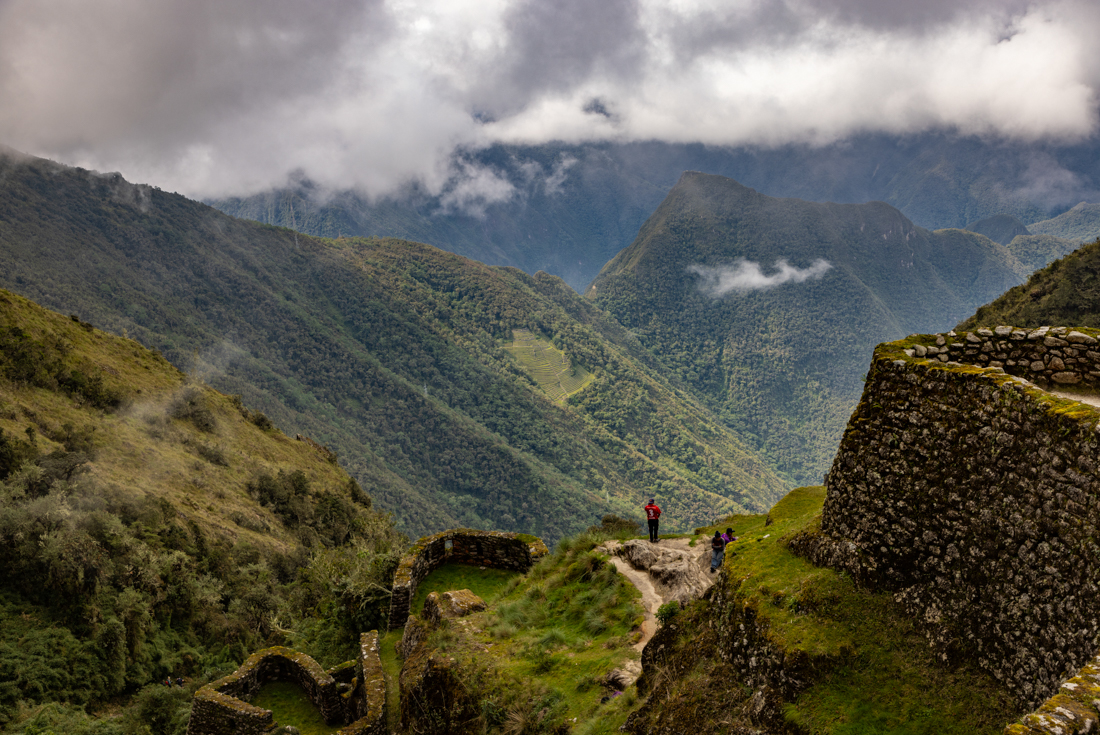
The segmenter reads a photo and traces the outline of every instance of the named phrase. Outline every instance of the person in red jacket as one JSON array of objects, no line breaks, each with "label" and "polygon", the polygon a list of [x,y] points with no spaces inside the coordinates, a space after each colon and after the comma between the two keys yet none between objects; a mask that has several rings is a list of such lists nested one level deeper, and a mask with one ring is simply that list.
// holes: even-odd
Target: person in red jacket
[{"label": "person in red jacket", "polygon": [[655,499],[651,498],[645,508],[649,529],[650,541],[655,543],[658,542],[658,532],[659,518],[661,514],[661,509],[655,503]]}]

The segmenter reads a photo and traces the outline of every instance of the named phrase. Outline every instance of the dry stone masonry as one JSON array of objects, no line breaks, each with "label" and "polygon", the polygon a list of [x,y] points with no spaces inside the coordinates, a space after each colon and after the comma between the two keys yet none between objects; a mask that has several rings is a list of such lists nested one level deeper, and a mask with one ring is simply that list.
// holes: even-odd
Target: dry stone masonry
[{"label": "dry stone masonry", "polygon": [[523,534],[465,529],[454,529],[420,539],[402,559],[395,573],[389,616],[389,630],[395,630],[404,627],[410,612],[409,608],[419,583],[432,571],[445,563],[460,563],[526,572],[532,565],[548,553],[545,543],[536,537]]},{"label": "dry stone masonry", "polygon": [[234,673],[200,688],[194,696],[187,735],[263,735],[273,732],[277,726],[271,711],[247,703],[265,683],[272,681],[291,681],[302,687],[328,724],[347,724],[336,735],[383,735],[386,731],[385,682],[381,664],[377,630],[361,635],[359,659],[325,671],[310,656],[282,647],[274,647],[256,652]]},{"label": "dry stone masonry", "polygon": [[[818,553],[873,587],[889,589],[923,622],[942,656],[971,655],[1022,701],[1033,708],[1062,688],[1085,690],[1071,679],[1096,653],[1100,621],[1100,433],[1100,412],[1086,404],[1053,396],[1035,385],[1099,386],[1100,359],[1094,330],[1059,328],[1029,330],[1000,327],[968,334],[914,336],[876,349],[860,404],[850,420],[827,480],[821,531],[833,540],[829,553]],[[1042,709],[1010,733],[1079,732],[1073,728],[1033,729]],[[1073,716],[1085,721],[1084,706],[1096,722],[1095,699],[1074,699]]]},{"label": "dry stone masonry", "polygon": [[1042,327],[1035,329],[1022,329],[999,325],[993,330],[985,328],[961,334],[950,332],[944,335],[934,335],[934,345],[916,343],[904,351],[908,357],[935,359],[945,363],[952,361],[986,367],[1001,368],[1008,374],[1024,377],[1039,386],[1077,386],[1089,388],[1100,387],[1100,352],[1096,330]]}]

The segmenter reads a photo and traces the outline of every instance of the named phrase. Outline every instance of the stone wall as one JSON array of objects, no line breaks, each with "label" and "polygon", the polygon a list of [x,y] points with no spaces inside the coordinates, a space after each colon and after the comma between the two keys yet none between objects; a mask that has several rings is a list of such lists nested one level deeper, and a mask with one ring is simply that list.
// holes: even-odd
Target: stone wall
[{"label": "stone wall", "polygon": [[962,334],[951,332],[941,335],[933,335],[934,344],[915,343],[905,351],[908,357],[935,359],[945,363],[950,361],[1003,369],[1006,373],[1023,377],[1040,386],[1079,386],[1085,388],[1100,388],[1100,348],[1098,344],[1098,330],[1061,327],[1042,327],[1035,329],[1022,329],[1006,326],[999,326],[992,330],[985,328]]},{"label": "stone wall", "polygon": [[419,583],[432,571],[444,563],[460,563],[526,572],[532,565],[548,553],[546,545],[539,538],[515,533],[455,529],[419,539],[402,559],[395,573],[389,615],[389,630],[403,628],[410,612],[409,608]]},{"label": "stone wall", "polygon": [[[870,586],[889,589],[922,621],[941,656],[971,656],[1027,705],[1036,706],[1094,656],[1100,624],[1100,483],[1097,479],[1100,411],[1079,402],[1058,398],[1005,371],[1012,370],[1049,383],[1092,385],[1097,378],[1088,330],[1051,329],[1027,331],[1003,327],[970,335],[918,336],[880,346],[875,352],[862,400],[850,420],[828,478],[821,530],[833,539],[836,562]],[[966,359],[987,367],[960,364]]]},{"label": "stone wall", "polygon": [[362,634],[359,660],[335,667],[326,673],[310,656],[281,647],[274,647],[256,652],[235,672],[199,689],[194,696],[187,735],[259,735],[273,731],[277,725],[270,711],[247,703],[265,683],[272,681],[291,681],[302,687],[329,725],[353,723],[337,732],[347,735],[383,735],[385,731],[385,683],[380,660],[377,631]]}]

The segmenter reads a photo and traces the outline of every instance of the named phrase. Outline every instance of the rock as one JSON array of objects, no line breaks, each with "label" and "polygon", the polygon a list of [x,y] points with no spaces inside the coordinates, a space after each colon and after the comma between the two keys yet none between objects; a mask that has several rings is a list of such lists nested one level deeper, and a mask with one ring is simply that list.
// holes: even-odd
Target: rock
[{"label": "rock", "polygon": [[1051,336],[1046,336],[1043,341],[1044,345],[1048,347],[1063,347],[1068,346],[1069,343],[1067,341]]},{"label": "rock", "polygon": [[1046,370],[1046,365],[1041,361],[1032,361],[1029,367],[1031,371],[1036,372],[1040,372]]},{"label": "rock", "polygon": [[927,353],[927,348],[920,344],[914,346],[913,350],[917,357],[924,357]]},{"label": "rock", "polygon": [[986,328],[981,328],[977,330],[977,334],[983,337],[990,337],[994,336],[994,332]]},{"label": "rock", "polygon": [[1049,327],[1043,326],[1028,333],[1027,338],[1029,340],[1037,340],[1042,338],[1046,336],[1047,332],[1049,331]]},{"label": "rock", "polygon": [[1075,372],[1056,372],[1050,377],[1056,382],[1062,384],[1075,384],[1080,382],[1081,378],[1079,374]]},{"label": "rock", "polygon": [[427,637],[429,629],[426,625],[414,617],[410,616],[406,621],[403,635],[400,641],[396,644],[395,648],[400,658],[404,660],[410,657],[416,650],[419,646],[422,640]]},{"label": "rock", "polygon": [[449,591],[440,594],[433,592],[429,594],[424,606],[424,619],[435,626],[444,619],[458,618],[486,609],[486,602],[466,588],[463,590]]},{"label": "rock", "polygon": [[997,326],[993,331],[997,336],[1001,337],[1005,337],[1010,335],[1015,330],[1011,327],[1007,326]]},{"label": "rock", "polygon": [[946,344],[946,340],[944,336],[942,335],[938,335],[936,341],[936,345],[939,346],[943,346]]},{"label": "rock", "polygon": [[1066,341],[1073,343],[1095,345],[1098,341],[1094,338],[1074,330],[1065,336]]},{"label": "rock", "polygon": [[966,336],[966,341],[974,344],[981,343],[983,340],[978,336],[973,333],[968,332]]},{"label": "rock", "polygon": [[1016,340],[1023,340],[1027,338],[1028,334],[1025,330],[1014,329],[1011,334],[1011,339]]},{"label": "rock", "polygon": [[1050,369],[1056,371],[1060,371],[1064,370],[1065,366],[1063,360],[1058,357],[1052,357],[1049,362],[1047,366]]},{"label": "rock", "polygon": [[636,569],[646,571],[653,582],[657,592],[666,600],[686,602],[698,598],[709,586],[710,582],[706,572],[700,567],[695,556],[683,550],[667,548],[640,540],[629,540],[619,547],[614,552]]},{"label": "rock", "polygon": [[624,662],[621,668],[612,669],[607,675],[605,680],[608,685],[618,690],[624,690],[635,683],[642,673],[642,667],[639,661],[631,660]]},{"label": "rock", "polygon": [[915,350],[911,349],[906,349],[902,351],[909,357],[912,358],[915,356]]}]

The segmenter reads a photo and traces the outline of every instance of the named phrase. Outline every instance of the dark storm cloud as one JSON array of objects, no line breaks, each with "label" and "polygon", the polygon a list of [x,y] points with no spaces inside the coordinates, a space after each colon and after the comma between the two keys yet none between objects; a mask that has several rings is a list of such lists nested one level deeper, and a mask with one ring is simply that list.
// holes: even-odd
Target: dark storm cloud
[{"label": "dark storm cloud", "polygon": [[489,89],[482,90],[487,102],[499,115],[521,109],[531,100],[547,93],[563,93],[595,78],[628,86],[643,73],[646,37],[639,23],[639,10],[636,0],[524,0],[508,9],[504,16],[504,28],[508,41],[503,57],[492,64],[498,73],[491,75]]},{"label": "dark storm cloud", "polygon": [[[501,141],[661,140],[726,145],[826,144],[866,131],[902,134],[936,130],[1028,140],[1076,140],[1096,130],[1100,59],[1093,51],[1100,26],[1100,9],[1091,0],[1002,0],[891,2],[876,0],[343,0],[319,3],[264,0],[0,0],[0,143],[86,167],[122,171],[127,177],[198,195],[243,194],[286,182],[289,171],[300,171],[322,190],[355,187],[372,195],[392,191],[412,180],[472,214],[513,194],[510,182],[453,154]],[[1053,174],[1034,178],[1061,187]]]}]

